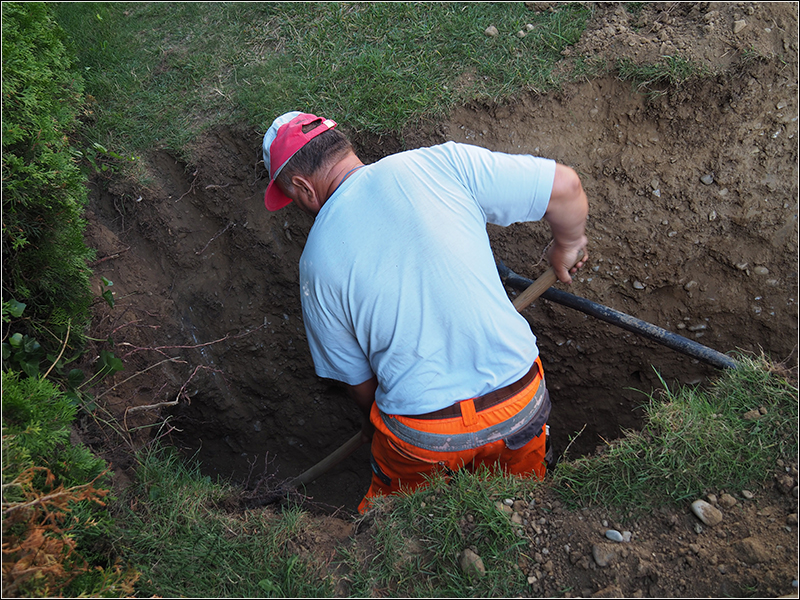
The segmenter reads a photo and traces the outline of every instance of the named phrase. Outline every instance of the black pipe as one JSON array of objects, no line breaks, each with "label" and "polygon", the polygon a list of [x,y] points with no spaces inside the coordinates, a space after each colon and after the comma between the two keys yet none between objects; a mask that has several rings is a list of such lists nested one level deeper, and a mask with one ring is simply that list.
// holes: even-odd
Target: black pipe
[{"label": "black pipe", "polygon": [[[551,287],[540,296],[551,301],[585,313],[656,342],[677,351],[703,361],[719,368],[736,368],[740,365],[731,357],[674,333],[616,310]],[[530,286],[533,282],[516,274],[499,261],[498,268],[501,278],[509,286],[521,291]]]}]

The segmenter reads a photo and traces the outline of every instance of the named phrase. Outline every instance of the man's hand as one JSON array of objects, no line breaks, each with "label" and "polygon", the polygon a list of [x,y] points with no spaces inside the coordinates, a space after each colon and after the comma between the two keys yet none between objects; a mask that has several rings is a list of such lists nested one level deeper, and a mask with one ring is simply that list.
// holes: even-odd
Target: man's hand
[{"label": "man's hand", "polygon": [[548,260],[551,265],[556,276],[561,282],[567,284],[571,283],[571,279],[570,275],[576,273],[578,269],[582,268],[588,260],[589,256],[584,247],[576,249],[564,248],[554,243],[550,248],[548,254]]},{"label": "man's hand", "polygon": [[570,274],[576,272],[589,259],[585,249],[588,241],[585,234],[585,224],[588,214],[588,201],[577,173],[571,168],[561,164],[557,164],[551,197],[544,218],[549,223],[553,236],[553,244],[548,254],[549,261],[558,279],[563,283],[569,284],[572,280]]}]

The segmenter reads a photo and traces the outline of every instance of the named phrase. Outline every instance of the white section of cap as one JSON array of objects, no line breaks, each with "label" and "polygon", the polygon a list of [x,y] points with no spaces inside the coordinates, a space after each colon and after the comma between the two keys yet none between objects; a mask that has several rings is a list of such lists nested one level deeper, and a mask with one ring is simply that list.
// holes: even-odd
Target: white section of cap
[{"label": "white section of cap", "polygon": [[[302,113],[299,111],[290,111],[276,118],[265,134],[262,144],[262,153],[265,166],[269,171],[271,166],[270,163],[270,147],[272,143],[276,138],[278,129],[283,125],[289,122]],[[270,178],[273,178],[272,173]]]}]

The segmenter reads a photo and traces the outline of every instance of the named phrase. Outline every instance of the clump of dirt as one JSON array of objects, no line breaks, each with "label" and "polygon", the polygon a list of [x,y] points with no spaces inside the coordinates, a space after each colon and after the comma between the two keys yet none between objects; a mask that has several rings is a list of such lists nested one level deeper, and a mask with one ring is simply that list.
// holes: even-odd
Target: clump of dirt
[{"label": "clump of dirt", "polygon": [[[634,15],[618,3],[597,3],[587,31],[565,61],[580,54],[613,63],[622,57],[643,65],[671,55],[693,60],[717,74],[675,85],[659,80],[638,86],[609,76],[566,86],[556,93],[524,95],[507,104],[476,104],[459,108],[445,121],[407,132],[402,140],[353,135],[361,157],[370,162],[398,150],[455,140],[500,151],[544,155],[576,168],[590,199],[589,261],[568,291],[671,330],[719,351],[767,352],[775,361],[797,362],[797,6],[792,3],[643,3]],[[162,436],[200,459],[207,473],[244,482],[265,471],[288,480],[319,461],[358,431],[361,417],[337,384],[315,376],[301,318],[297,266],[312,220],[293,207],[271,214],[262,206],[266,175],[260,154],[261,130],[223,128],[212,131],[196,144],[190,166],[161,151],[147,159],[149,182],[145,187],[112,180],[96,181],[89,212],[88,243],[99,251],[94,275],[114,281],[116,307],[98,306],[92,338],[112,340],[127,369],[105,384],[103,406],[126,425],[126,443],[84,426],[84,440],[106,452],[112,444],[120,450],[115,467],[127,466],[124,450]],[[645,395],[667,383],[704,384],[716,368],[543,299],[524,311],[539,341],[554,406],[550,422],[557,450],[569,445],[570,457],[590,453],[625,430],[639,428]],[[685,550],[690,518],[679,514],[652,521],[652,539],[673,541],[673,550],[653,558],[636,558],[643,571],[629,581],[622,569],[582,568],[581,560],[554,567],[555,581],[582,591],[677,595],[696,592],[699,578],[708,577],[707,594],[729,593],[722,581],[732,578],[710,559],[701,570]],[[537,223],[489,228],[496,257],[520,275],[533,279],[546,268],[541,256],[550,238],[546,225]],[[368,448],[364,448],[306,488],[317,505],[353,510],[369,484]],[[723,536],[706,536],[709,556],[726,554],[733,543],[754,534],[772,549],[786,521],[744,510]],[[758,569],[786,564],[787,540],[756,567],[736,561],[738,590],[759,579]],[[782,516],[797,499],[769,495],[759,509],[780,504]],[[580,535],[578,516],[565,514],[558,528]],[[632,557],[621,562],[638,569]]]}]

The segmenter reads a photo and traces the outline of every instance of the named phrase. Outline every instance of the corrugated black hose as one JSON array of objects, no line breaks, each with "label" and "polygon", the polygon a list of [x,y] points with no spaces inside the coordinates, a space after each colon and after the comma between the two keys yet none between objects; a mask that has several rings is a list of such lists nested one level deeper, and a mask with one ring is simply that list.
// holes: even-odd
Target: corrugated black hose
[{"label": "corrugated black hose", "polygon": [[[731,357],[674,333],[611,308],[551,287],[540,297],[587,314],[680,352],[698,359],[719,368],[736,368],[740,365]],[[504,283],[513,288],[522,291],[528,288],[533,282],[516,274],[504,265],[502,261],[498,261],[498,270]]]}]

